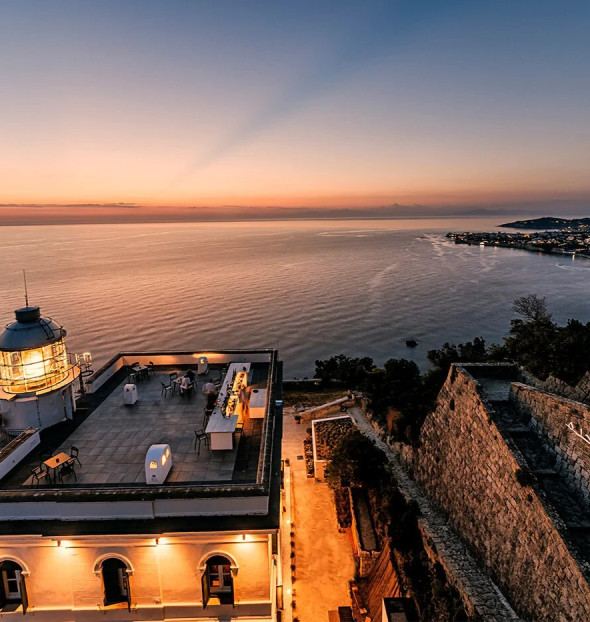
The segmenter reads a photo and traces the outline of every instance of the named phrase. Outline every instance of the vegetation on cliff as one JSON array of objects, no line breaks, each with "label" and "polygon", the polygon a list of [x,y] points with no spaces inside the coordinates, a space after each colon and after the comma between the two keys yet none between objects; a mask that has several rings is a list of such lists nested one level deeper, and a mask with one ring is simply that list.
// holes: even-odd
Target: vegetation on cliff
[{"label": "vegetation on cliff", "polygon": [[470,342],[455,344],[445,343],[440,349],[429,351],[427,356],[432,368],[422,374],[415,362],[404,359],[389,359],[382,368],[375,365],[371,357],[351,358],[342,354],[323,361],[316,361],[316,378],[321,378],[324,383],[335,381],[345,384],[347,388],[360,390],[368,396],[368,405],[374,416],[384,427],[389,414],[392,434],[400,441],[413,442],[417,440],[422,422],[432,407],[452,363],[471,362],[492,362],[513,361],[544,381],[550,374],[569,384],[576,384],[590,368],[590,324],[571,319],[563,326],[558,325],[549,313],[545,299],[534,295],[517,298],[512,307],[518,317],[512,320],[509,333],[504,339],[504,343],[487,346],[483,338],[477,336]]}]

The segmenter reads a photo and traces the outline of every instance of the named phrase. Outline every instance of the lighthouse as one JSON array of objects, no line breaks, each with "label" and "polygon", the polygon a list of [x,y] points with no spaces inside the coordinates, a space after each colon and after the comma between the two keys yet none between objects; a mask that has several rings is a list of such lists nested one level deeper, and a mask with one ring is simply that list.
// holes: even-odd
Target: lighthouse
[{"label": "lighthouse", "polygon": [[42,318],[39,306],[26,306],[15,311],[15,321],[7,325],[0,337],[0,410],[4,429],[10,434],[18,434],[23,430],[31,427],[43,429],[67,419],[72,419],[75,408],[73,384],[81,371],[74,358],[68,355],[65,342],[66,330],[50,318]]}]

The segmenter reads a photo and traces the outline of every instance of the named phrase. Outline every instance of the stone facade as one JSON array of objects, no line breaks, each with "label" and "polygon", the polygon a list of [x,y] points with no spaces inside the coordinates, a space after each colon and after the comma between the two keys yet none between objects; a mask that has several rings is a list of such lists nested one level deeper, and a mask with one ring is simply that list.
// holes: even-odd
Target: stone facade
[{"label": "stone facade", "polygon": [[523,381],[527,384],[539,389],[580,402],[590,403],[590,370],[583,376],[575,386],[570,385],[563,381],[551,375],[544,381],[541,380],[521,369],[521,374]]},{"label": "stone facade", "polygon": [[[466,367],[453,366],[439,395],[435,410],[429,414],[422,428],[419,447],[412,459],[414,476],[433,501],[446,512],[452,525],[489,571],[522,618],[538,621],[575,620],[590,620],[590,587],[585,573],[586,569],[564,537],[565,527],[535,489],[534,481],[522,476],[529,471],[526,462],[503,425],[498,423],[494,409],[484,396],[481,384],[471,375]],[[501,366],[490,366],[490,376],[502,376]]]},{"label": "stone facade", "polygon": [[[391,446],[385,443],[378,427],[358,408],[352,408],[349,412],[362,432],[374,441],[388,458],[390,470],[400,492],[409,503],[415,503],[419,511],[418,524],[426,550],[433,561],[441,564],[449,582],[458,592],[468,617],[484,622],[515,621],[520,619],[499,589],[451,527],[447,518],[433,506],[429,499],[411,477],[402,461],[402,456],[398,445]],[[410,452],[405,450],[404,457],[409,458]]]}]

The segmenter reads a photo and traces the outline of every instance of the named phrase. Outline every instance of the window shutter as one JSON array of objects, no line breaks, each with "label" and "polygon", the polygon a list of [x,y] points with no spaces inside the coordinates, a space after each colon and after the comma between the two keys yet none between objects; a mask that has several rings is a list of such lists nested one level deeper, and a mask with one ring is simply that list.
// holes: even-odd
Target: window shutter
[{"label": "window shutter", "polygon": [[131,600],[130,579],[126,569],[123,575],[123,579],[126,590],[127,596],[128,611],[130,612],[131,610]]},{"label": "window shutter", "polygon": [[235,607],[234,588],[234,581],[232,576],[230,584],[230,593],[231,603],[233,607]]},{"label": "window shutter", "polygon": [[209,568],[207,565],[201,579],[202,587],[202,592],[203,608],[206,609],[210,596],[209,572]]},{"label": "window shutter", "polygon": [[19,585],[20,589],[23,614],[24,616],[26,613],[29,605],[28,598],[26,587],[25,577],[21,572],[20,574],[19,581]]}]

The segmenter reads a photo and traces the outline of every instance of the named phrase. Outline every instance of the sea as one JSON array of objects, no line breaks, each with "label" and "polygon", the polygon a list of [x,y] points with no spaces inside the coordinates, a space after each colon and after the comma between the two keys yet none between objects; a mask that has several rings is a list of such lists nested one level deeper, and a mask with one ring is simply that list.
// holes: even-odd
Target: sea
[{"label": "sea", "polygon": [[[279,348],[287,378],[313,377],[316,360],[339,354],[372,357],[379,366],[390,358],[407,358],[426,370],[428,350],[482,336],[487,343],[501,342],[515,316],[511,308],[516,297],[532,294],[544,296],[555,319],[562,323],[573,317],[587,323],[590,319],[590,260],[511,249],[456,245],[444,238],[448,231],[494,231],[498,220],[461,218],[434,220],[360,220],[254,221],[225,223],[111,224],[0,227],[0,321],[11,323],[14,309],[25,305],[24,269],[26,273],[29,301],[66,328],[69,352],[91,352],[95,369],[118,352],[128,350],[187,350],[246,348]],[[406,346],[411,338],[419,344],[414,349]]]}]

